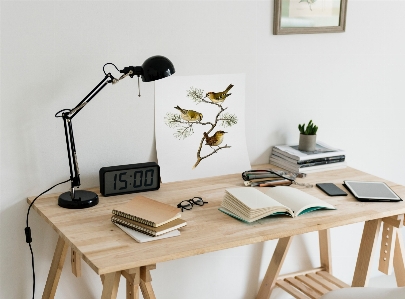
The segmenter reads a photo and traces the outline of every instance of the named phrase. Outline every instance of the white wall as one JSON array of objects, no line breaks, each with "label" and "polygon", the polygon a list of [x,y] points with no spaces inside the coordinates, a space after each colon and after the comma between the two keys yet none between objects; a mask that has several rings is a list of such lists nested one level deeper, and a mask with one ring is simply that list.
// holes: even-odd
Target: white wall
[{"label": "white wall", "polygon": [[[160,54],[172,59],[178,75],[246,73],[246,127],[249,157],[252,164],[267,163],[272,145],[297,142],[298,135],[297,124],[313,119],[319,127],[319,139],[347,150],[349,165],[401,184],[405,184],[405,144],[403,120],[405,95],[404,85],[405,71],[405,1],[348,1],[347,32],[338,34],[272,36],[273,0],[261,1],[109,1],[105,2],[57,1],[1,1],[1,107],[0,298],[31,298],[31,260],[23,232],[27,207],[26,197],[38,194],[53,185],[68,178],[62,120],[53,118],[54,113],[63,108],[72,108],[104,77],[102,66],[107,62],[113,62],[120,68],[129,65],[139,65],[149,56]],[[105,89],[75,119],[75,130],[83,187],[97,186],[99,167],[156,160],[154,133],[154,100],[153,83],[141,84],[142,98],[137,97],[136,81],[128,79]],[[265,272],[276,242],[273,241],[159,264],[153,272],[154,289],[158,298],[254,298]],[[332,229],[333,261],[336,276],[350,284],[352,277],[363,224]],[[56,234],[34,211],[30,214],[37,280],[36,299],[41,297],[57,238]],[[75,278],[71,273],[68,254],[56,298],[101,298],[101,281],[83,261],[83,278]],[[296,237],[282,272],[287,272],[318,265],[316,233]],[[280,291],[276,291],[271,298],[288,298]],[[125,298],[125,286],[121,284],[118,298]],[[66,191],[69,185],[56,187],[53,192]],[[372,274],[376,282],[380,274],[375,270]]]}]

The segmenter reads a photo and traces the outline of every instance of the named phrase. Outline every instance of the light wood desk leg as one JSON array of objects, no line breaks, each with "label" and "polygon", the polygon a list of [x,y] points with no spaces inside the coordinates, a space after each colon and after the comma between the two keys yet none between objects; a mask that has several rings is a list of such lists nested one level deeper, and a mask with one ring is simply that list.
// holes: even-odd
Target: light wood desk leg
[{"label": "light wood desk leg", "polygon": [[380,271],[387,275],[391,275],[393,268],[393,257],[397,234],[397,228],[389,224],[390,223],[383,222],[383,227],[381,241],[380,255],[379,264],[379,271]]},{"label": "light wood desk leg", "polygon": [[76,252],[72,247],[71,249],[71,259],[72,273],[77,277],[81,277],[81,255]]},{"label": "light wood desk leg", "polygon": [[364,227],[359,251],[356,266],[352,283],[352,287],[363,287],[367,286],[369,274],[371,259],[375,250],[379,232],[381,225],[381,219],[376,219],[374,220],[366,221]]},{"label": "light wood desk leg", "polygon": [[291,236],[285,238],[279,239],[271,260],[261,285],[258,293],[255,299],[269,299],[271,293],[277,279],[282,266],[286,256],[291,243],[293,237]]},{"label": "light wood desk leg", "polygon": [[133,268],[135,269],[126,270],[121,272],[121,273],[126,279],[126,299],[139,299],[139,294],[140,274],[140,268]]},{"label": "light wood desk leg", "polygon": [[319,231],[319,241],[320,255],[320,259],[321,267],[325,269],[325,271],[331,274],[332,274],[332,267],[331,254],[330,233],[330,229],[325,229],[327,230],[323,230]]},{"label": "light wood desk leg", "polygon": [[103,288],[101,299],[116,299],[121,273],[119,270],[118,272],[114,272],[110,273],[104,275]]},{"label": "light wood desk leg", "polygon": [[54,254],[50,269],[48,275],[42,298],[43,299],[50,299],[54,298],[59,280],[62,270],[66,256],[68,248],[68,244],[64,241],[62,237],[59,237]]},{"label": "light wood desk leg", "polygon": [[150,274],[150,270],[156,269],[156,265],[154,264],[155,265],[142,266],[140,269],[140,278],[141,278],[140,282],[140,286],[144,299],[156,299],[151,283],[152,279]]},{"label": "light wood desk leg", "polygon": [[396,242],[395,246],[394,255],[394,270],[398,287],[404,287],[405,285],[405,260],[404,262],[405,254],[405,249],[403,239],[400,231],[398,228],[397,233]]}]

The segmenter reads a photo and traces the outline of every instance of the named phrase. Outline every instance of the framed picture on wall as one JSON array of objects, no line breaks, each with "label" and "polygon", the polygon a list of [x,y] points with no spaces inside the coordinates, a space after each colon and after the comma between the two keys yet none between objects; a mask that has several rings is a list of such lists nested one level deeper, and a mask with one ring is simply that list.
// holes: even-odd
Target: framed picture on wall
[{"label": "framed picture on wall", "polygon": [[273,35],[294,34],[330,33],[344,32],[346,23],[347,0],[274,0],[274,14]]}]

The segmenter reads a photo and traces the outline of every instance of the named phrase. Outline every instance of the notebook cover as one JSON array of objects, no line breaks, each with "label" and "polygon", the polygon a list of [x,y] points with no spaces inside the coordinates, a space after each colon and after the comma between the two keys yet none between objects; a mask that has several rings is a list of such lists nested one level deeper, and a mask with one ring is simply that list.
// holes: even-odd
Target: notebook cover
[{"label": "notebook cover", "polygon": [[178,208],[168,205],[146,197],[142,196],[135,196],[132,200],[128,202],[113,209],[113,214],[146,224],[150,226],[157,227],[173,220],[182,217],[178,209]]},{"label": "notebook cover", "polygon": [[128,228],[118,224],[114,224],[122,230],[128,235],[138,242],[141,243],[167,238],[178,236],[181,234],[178,230],[174,230],[168,233],[155,237],[149,236],[134,230]]},{"label": "notebook cover", "polygon": [[185,220],[178,218],[158,227],[152,227],[142,223],[135,221],[122,217],[115,215],[111,216],[111,221],[116,224],[120,224],[130,228],[135,229],[144,233],[146,233],[150,235],[157,236],[179,228],[183,227],[187,225],[187,223]]}]

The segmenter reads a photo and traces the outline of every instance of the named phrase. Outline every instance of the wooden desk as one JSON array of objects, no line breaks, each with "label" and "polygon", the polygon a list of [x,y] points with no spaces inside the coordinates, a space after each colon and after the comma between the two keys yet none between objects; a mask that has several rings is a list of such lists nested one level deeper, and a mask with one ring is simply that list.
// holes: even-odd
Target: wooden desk
[{"label": "wooden desk", "polygon": [[[68,247],[72,249],[72,270],[75,275],[80,276],[80,263],[82,258],[103,280],[102,299],[116,298],[119,279],[122,274],[127,280],[127,298],[138,298],[138,286],[140,286],[145,298],[155,298],[151,284],[150,270],[154,269],[157,263],[269,240],[280,239],[258,294],[256,298],[269,298],[271,291],[276,285],[282,287],[284,282],[277,279],[285,256],[293,236],[320,230],[321,267],[300,273],[305,275],[321,271],[331,273],[330,265],[329,228],[361,222],[366,222],[358,260],[352,284],[358,286],[367,284],[370,258],[373,252],[382,219],[391,219],[393,227],[400,227],[404,220],[388,217],[405,214],[405,202],[393,203],[364,203],[356,201],[351,195],[344,197],[329,197],[317,188],[297,187],[334,205],[338,209],[334,211],[317,211],[294,218],[280,216],[263,219],[251,224],[244,223],[226,215],[218,210],[226,188],[244,185],[240,173],[232,175],[228,175],[203,179],[162,184],[160,190],[144,193],[143,195],[174,206],[183,200],[200,195],[208,204],[182,213],[182,217],[189,224],[181,230],[181,236],[147,243],[137,243],[118,228],[110,220],[112,208],[133,198],[134,194],[111,197],[100,197],[100,202],[96,207],[80,210],[69,210],[58,207],[56,194],[46,195],[36,201],[33,207],[58,233],[59,238],[42,298],[53,298],[55,293]],[[382,179],[351,168],[311,174],[299,181],[311,183],[333,182],[342,188],[342,180],[382,181]],[[396,249],[397,264],[402,262],[402,267],[395,268],[399,284],[405,285],[405,271],[403,265],[403,245],[398,237],[399,246],[392,245],[392,250]],[[405,187],[387,181],[387,183],[401,198],[405,198]],[[270,165],[262,165],[255,168],[277,168]],[[283,278],[294,277],[298,275],[292,274]],[[387,260],[392,261],[392,254]],[[28,198],[29,203],[34,198]]]}]

